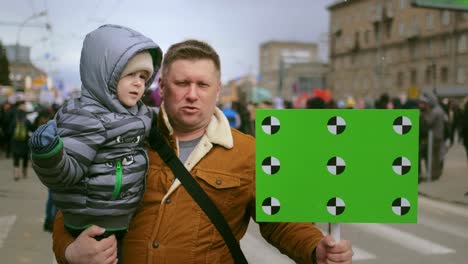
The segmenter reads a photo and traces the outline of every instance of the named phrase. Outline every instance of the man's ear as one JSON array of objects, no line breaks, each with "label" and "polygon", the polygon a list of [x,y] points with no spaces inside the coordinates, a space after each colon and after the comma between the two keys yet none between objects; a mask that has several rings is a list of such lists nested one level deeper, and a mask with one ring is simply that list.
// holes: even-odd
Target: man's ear
[{"label": "man's ear", "polygon": [[164,88],[163,82],[161,77],[158,78],[159,93],[161,97],[162,98],[163,98]]}]

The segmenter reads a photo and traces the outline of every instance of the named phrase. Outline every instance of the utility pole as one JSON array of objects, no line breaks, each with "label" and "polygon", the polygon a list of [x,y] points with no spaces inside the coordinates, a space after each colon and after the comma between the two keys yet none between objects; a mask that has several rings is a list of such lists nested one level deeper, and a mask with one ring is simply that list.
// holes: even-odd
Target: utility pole
[{"label": "utility pole", "polygon": [[[38,13],[34,13],[34,14],[26,18],[19,26],[17,33],[16,43],[15,54],[15,62],[18,62],[19,45],[20,35],[24,27],[27,23],[29,21],[36,18],[42,17],[47,15],[47,11],[45,10]],[[49,29],[50,29],[50,25],[46,24],[46,28]]]}]

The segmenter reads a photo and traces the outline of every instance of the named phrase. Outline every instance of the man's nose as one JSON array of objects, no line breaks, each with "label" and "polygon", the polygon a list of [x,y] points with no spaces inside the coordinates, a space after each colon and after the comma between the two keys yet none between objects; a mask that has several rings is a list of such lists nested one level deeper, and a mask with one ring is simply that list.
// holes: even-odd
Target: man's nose
[{"label": "man's nose", "polygon": [[187,98],[192,99],[196,99],[198,95],[197,94],[197,88],[195,84],[191,84],[193,85],[190,85],[186,95],[187,95]]}]

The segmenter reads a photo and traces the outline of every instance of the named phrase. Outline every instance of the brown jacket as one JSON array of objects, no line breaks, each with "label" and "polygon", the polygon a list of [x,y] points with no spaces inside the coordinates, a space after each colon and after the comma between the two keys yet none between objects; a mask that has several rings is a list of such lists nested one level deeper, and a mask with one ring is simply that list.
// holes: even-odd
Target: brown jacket
[{"label": "brown jacket", "polygon": [[[197,263],[233,263],[229,250],[214,226],[190,195],[164,163],[156,152],[148,150],[150,163],[147,179],[146,191],[143,200],[132,221],[123,242],[123,263],[174,264]],[[252,137],[230,128],[227,120],[217,108],[205,134],[185,163],[185,165],[222,212],[236,237],[240,240],[245,234],[251,217],[255,220],[255,141]],[[291,223],[259,223],[262,236],[269,242],[298,263],[311,263],[311,253],[323,236],[318,228],[311,224]],[[64,254],[66,248],[74,239],[64,231],[62,217],[58,217],[54,227],[54,251],[59,263],[65,263]],[[171,145],[177,150],[177,140],[171,136],[172,130],[165,114],[162,110],[160,114],[161,132],[167,136]]]}]

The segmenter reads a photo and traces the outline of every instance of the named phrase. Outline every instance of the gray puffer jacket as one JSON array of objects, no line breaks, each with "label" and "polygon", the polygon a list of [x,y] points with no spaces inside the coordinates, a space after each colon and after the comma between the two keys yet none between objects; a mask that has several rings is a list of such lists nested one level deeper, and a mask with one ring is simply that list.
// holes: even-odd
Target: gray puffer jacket
[{"label": "gray puffer jacket", "polygon": [[[61,140],[58,146],[49,153],[40,155],[33,154],[33,166],[41,181],[52,190],[54,204],[62,210],[66,226],[73,229],[81,230],[93,224],[103,227],[108,231],[125,230],[143,195],[148,162],[144,141],[149,132],[153,115],[151,110],[140,101],[135,107],[127,108],[120,104],[116,96],[117,85],[121,74],[130,58],[142,50],[149,50],[152,56],[155,72],[159,69],[162,56],[161,49],[152,40],[129,28],[113,25],[105,25],[88,34],[84,41],[80,64],[80,72],[82,83],[82,96],[63,105],[56,115],[58,130]],[[154,73],[146,84],[146,90],[156,77]]]}]

